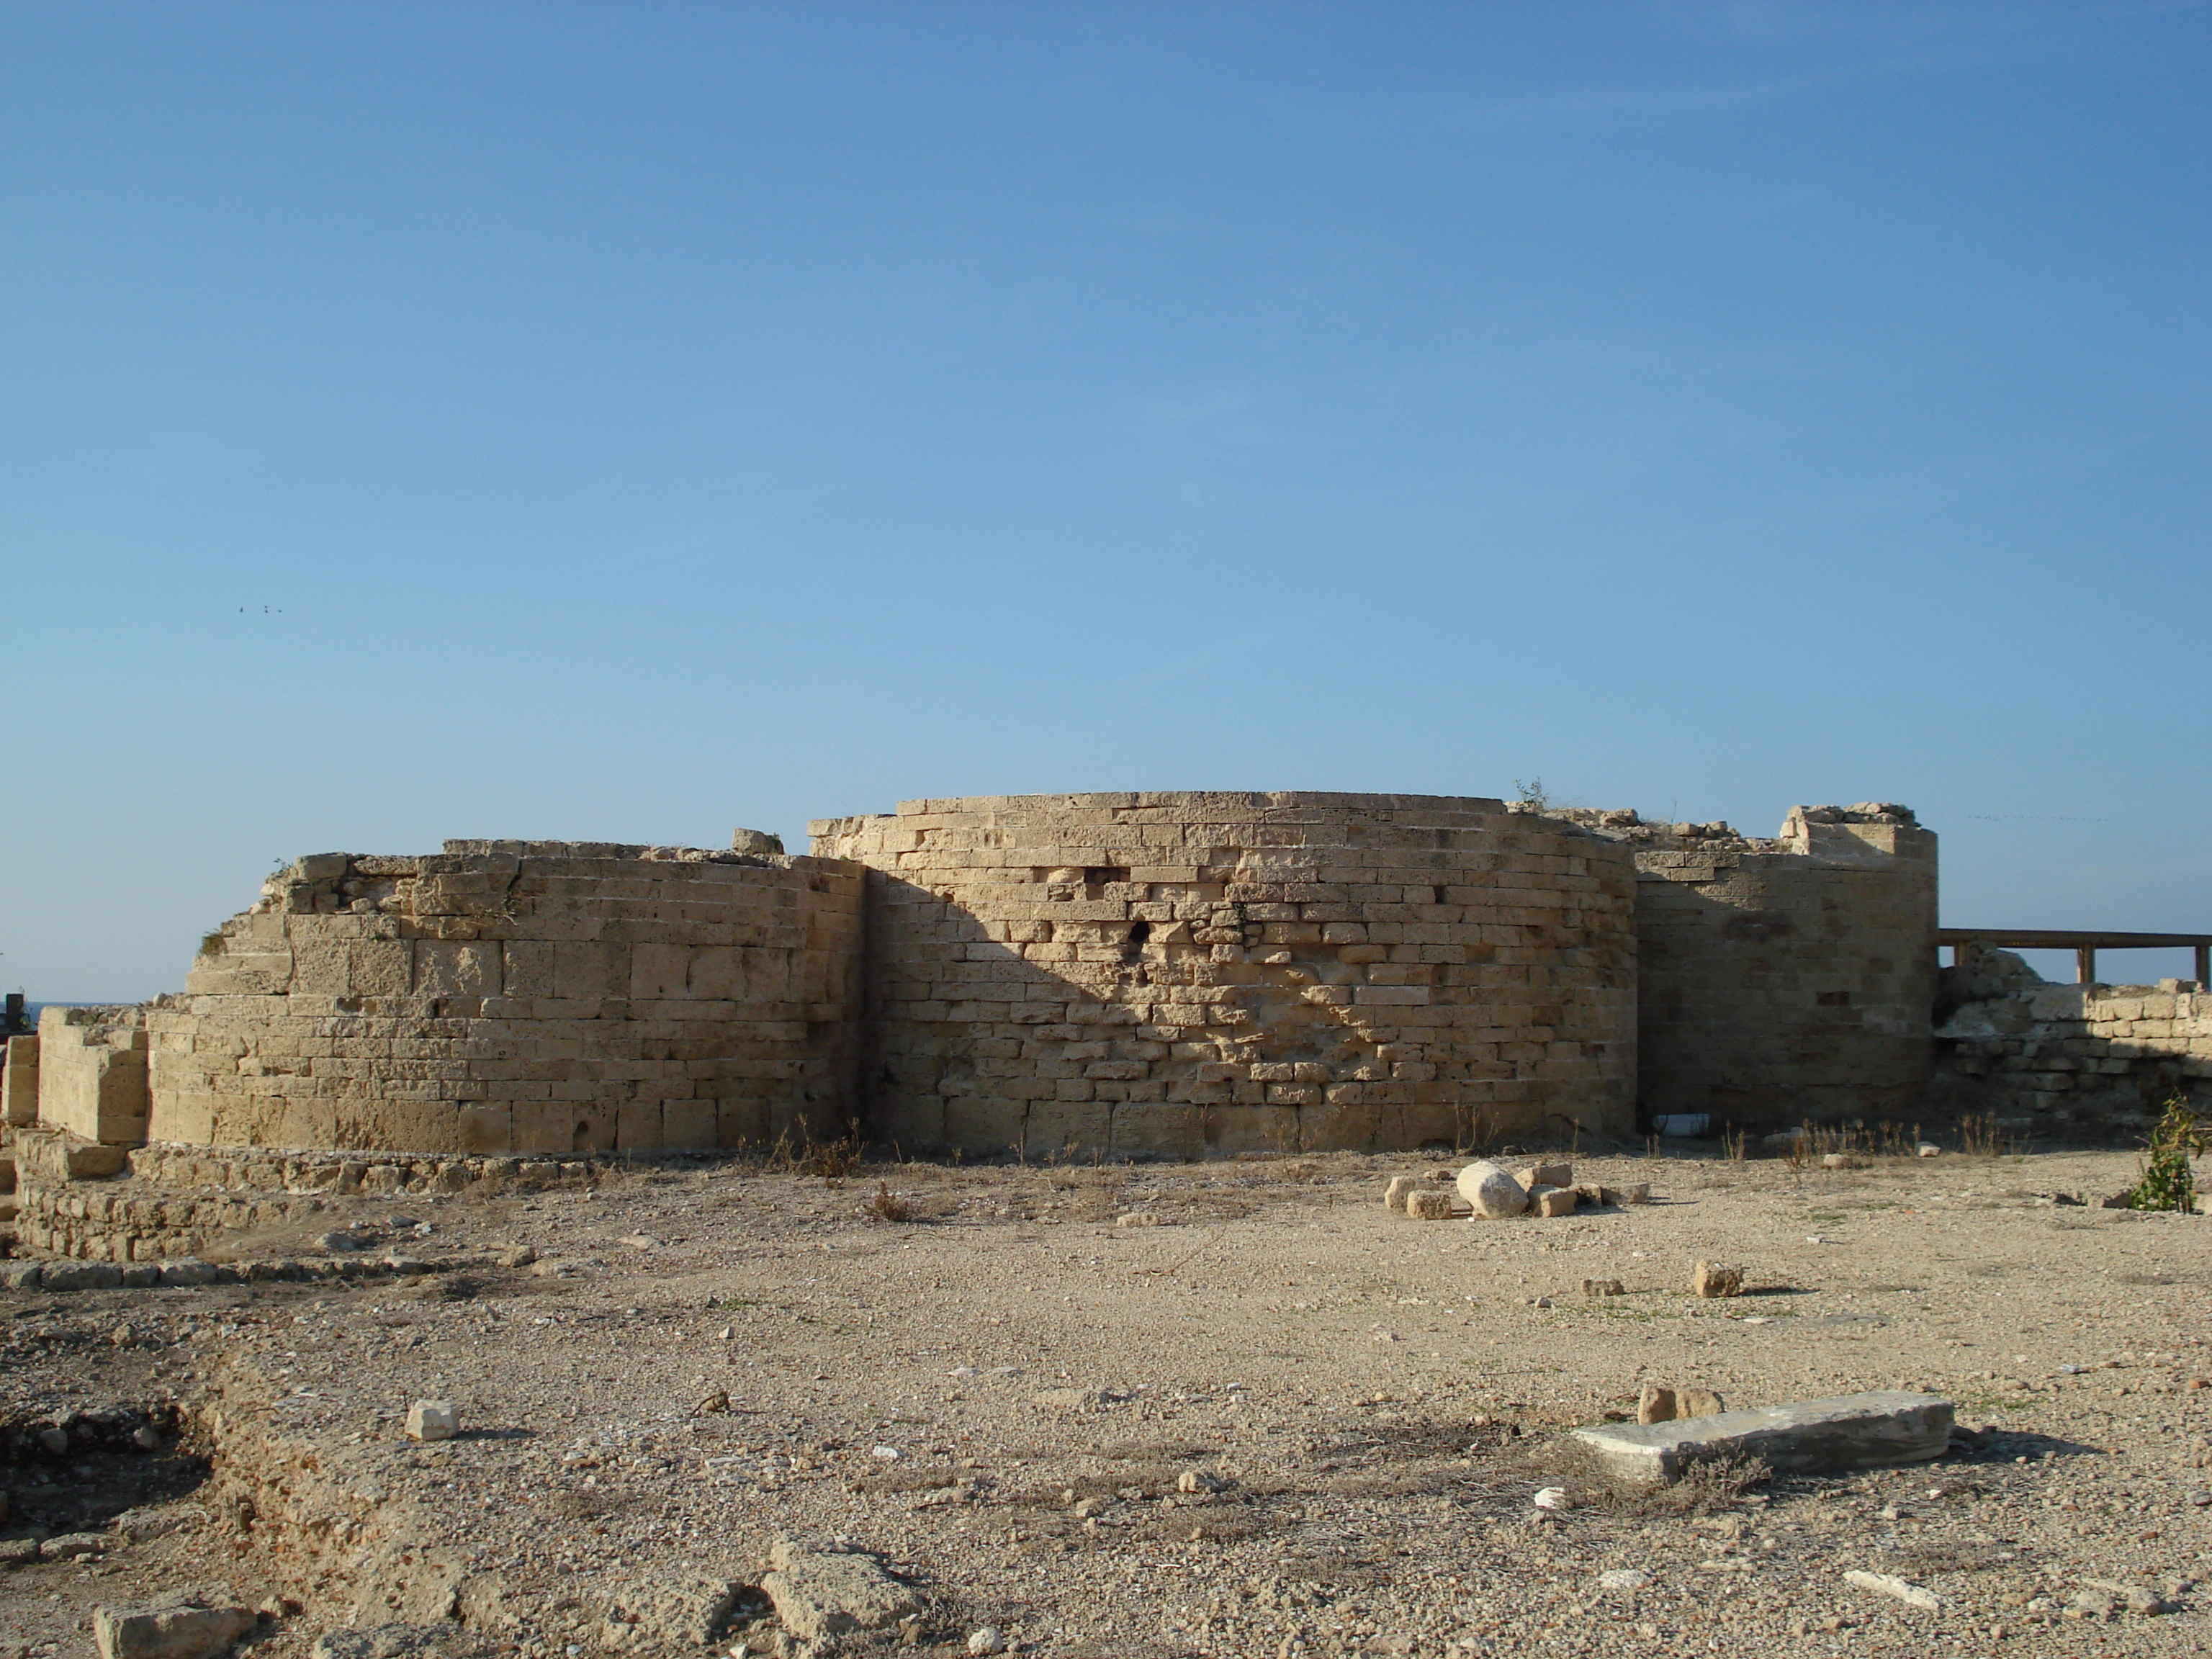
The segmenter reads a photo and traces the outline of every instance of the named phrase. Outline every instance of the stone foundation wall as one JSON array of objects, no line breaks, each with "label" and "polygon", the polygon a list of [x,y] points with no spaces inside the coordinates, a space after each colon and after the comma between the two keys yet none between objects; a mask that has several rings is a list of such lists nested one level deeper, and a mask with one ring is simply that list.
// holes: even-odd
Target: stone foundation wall
[{"label": "stone foundation wall", "polygon": [[2212,994],[2193,981],[2165,980],[2152,987],[2045,983],[2010,952],[1984,951],[1966,974],[1984,981],[1934,1033],[1941,1056],[1930,1103],[1951,1114],[1987,1113],[2008,1133],[2062,1139],[2107,1136],[2116,1129],[2145,1131],[2158,1118],[2167,1099],[2178,1092],[2201,1114],[2212,1115]]},{"label": "stone foundation wall", "polygon": [[860,978],[861,872],[823,859],[592,843],[459,841],[427,857],[311,856],[270,880],[260,902],[209,939],[182,995],[152,1009],[152,1138],[189,1144],[485,1155],[709,1150],[837,1132],[852,1114]]},{"label": "stone foundation wall", "polygon": [[191,1257],[240,1235],[308,1221],[333,1210],[335,1200],[429,1193],[458,1194],[483,1184],[526,1189],[592,1184],[600,1172],[593,1160],[412,1157],[403,1154],[308,1155],[157,1146],[133,1150],[111,1179],[67,1171],[66,1148],[41,1147],[34,1137],[21,1186],[15,1232],[21,1252],[117,1262],[174,1261]]},{"label": "stone foundation wall", "polygon": [[1349,794],[1132,793],[908,802],[894,815],[823,821],[811,827],[817,853],[868,865],[868,1103],[875,1129],[908,1146],[1195,1156],[1249,1148],[1389,1148],[1462,1141],[1472,1132],[1628,1131],[1634,1058],[1633,866],[1625,847],[1488,799]]},{"label": "stone foundation wall", "polygon": [[1560,814],[1629,846],[1636,859],[1638,973],[1638,1099],[1644,1119],[1690,1113],[1747,1129],[1775,1129],[1811,1121],[1909,1121],[1918,1109],[1935,1060],[1930,1018],[1936,992],[1936,840],[1902,806],[1870,803],[1854,806],[1795,806],[1777,838],[1742,837],[1724,823],[1645,825],[1632,811]]}]

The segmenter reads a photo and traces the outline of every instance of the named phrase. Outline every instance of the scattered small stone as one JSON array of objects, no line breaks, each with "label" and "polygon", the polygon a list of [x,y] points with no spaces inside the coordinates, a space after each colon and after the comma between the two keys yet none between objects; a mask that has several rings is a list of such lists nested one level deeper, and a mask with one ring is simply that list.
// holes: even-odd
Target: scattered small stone
[{"label": "scattered small stone", "polygon": [[1582,1285],[1583,1292],[1587,1296],[1603,1297],[1620,1297],[1626,1293],[1623,1282],[1616,1279],[1585,1279]]},{"label": "scattered small stone", "polygon": [[726,1389],[717,1389],[696,1404],[692,1411],[692,1416],[727,1413],[732,1409],[730,1397]]},{"label": "scattered small stone", "polygon": [[1695,1265],[1692,1289],[1699,1298],[1711,1299],[1739,1296],[1743,1291],[1743,1273],[1741,1267],[1701,1260]]},{"label": "scattered small stone", "polygon": [[1536,1491],[1531,1501],[1536,1508],[1548,1511],[1563,1511],[1572,1508],[1571,1501],[1565,1489],[1559,1486],[1546,1486]]},{"label": "scattered small stone", "polygon": [[1931,1158],[1940,1156],[1942,1149],[1934,1143],[1921,1142],[1916,1147],[1917,1156],[1922,1158]]},{"label": "scattered small stone", "polygon": [[1677,1393],[1677,1417],[1685,1419],[1718,1416],[1726,1411],[1725,1401],[1717,1392],[1703,1389],[1686,1389]]},{"label": "scattered small stone", "polygon": [[1858,1168],[1858,1160],[1850,1153],[1838,1152],[1823,1154],[1820,1166],[1826,1170],[1845,1170]]},{"label": "scattered small stone", "polygon": [[1115,1224],[1120,1228],[1154,1227],[1159,1224],[1159,1218],[1156,1214],[1143,1211],[1127,1211],[1116,1215]]},{"label": "scattered small stone", "polygon": [[1547,1218],[1562,1217],[1573,1213],[1577,1206],[1577,1194],[1573,1188],[1567,1187],[1546,1187],[1532,1190],[1530,1197],[1540,1215]]},{"label": "scattered small stone", "polygon": [[1934,1593],[1893,1575],[1870,1572],[1859,1570],[1849,1570],[1843,1575],[1847,1582],[1858,1588],[1891,1597],[1914,1607],[1930,1612],[1941,1611],[1942,1601]]},{"label": "scattered small stone", "polygon": [[2103,1620],[2113,1617],[2118,1611],[2118,1600],[2112,1593],[2101,1588],[2091,1587],[2078,1591],[2064,1611],[2066,1616],[2072,1619]]},{"label": "scattered small stone", "polygon": [[102,1555],[118,1546],[120,1540],[112,1535],[101,1533],[81,1532],[62,1534],[44,1540],[39,1546],[40,1558],[45,1560],[62,1560]]},{"label": "scattered small stone", "polygon": [[1597,1582],[1601,1589],[1612,1591],[1634,1591],[1644,1588],[1650,1582],[1650,1574],[1642,1569],[1626,1568],[1608,1571],[1599,1575]]},{"label": "scattered small stone", "polygon": [[1226,1490],[1231,1483],[1225,1478],[1212,1471],[1194,1468],[1183,1471],[1178,1477],[1177,1491],[1185,1493],[1215,1493]]},{"label": "scattered small stone", "polygon": [[1540,1186],[1560,1188],[1573,1187],[1573,1165],[1567,1162],[1548,1162],[1532,1164],[1515,1172],[1516,1178],[1524,1188],[1533,1189]]},{"label": "scattered small stone", "polygon": [[1675,1391],[1668,1387],[1646,1383],[1640,1391],[1637,1415],[1639,1425],[1649,1425],[1674,1421],[1680,1413]]},{"label": "scattered small stone", "polygon": [[501,1248],[495,1254],[495,1261],[500,1267],[511,1269],[530,1266],[538,1259],[534,1248],[526,1244],[512,1244]]},{"label": "scattered small stone", "polygon": [[1401,1175],[1392,1177],[1387,1184],[1383,1200],[1386,1210],[1399,1213],[1406,1212],[1407,1197],[1416,1190],[1427,1184],[1419,1177]]},{"label": "scattered small stone", "polygon": [[459,1432],[457,1410],[450,1401],[421,1399],[409,1407],[405,1425],[406,1437],[419,1442],[432,1442],[453,1439]]},{"label": "scattered small stone", "polygon": [[1005,1641],[998,1627],[987,1626],[971,1632],[966,1638],[966,1651],[972,1656],[994,1656],[1004,1651]]},{"label": "scattered small stone", "polygon": [[1630,1184],[1620,1191],[1621,1199],[1630,1205],[1644,1205],[1651,1201],[1650,1183],[1646,1182],[1638,1182]]}]

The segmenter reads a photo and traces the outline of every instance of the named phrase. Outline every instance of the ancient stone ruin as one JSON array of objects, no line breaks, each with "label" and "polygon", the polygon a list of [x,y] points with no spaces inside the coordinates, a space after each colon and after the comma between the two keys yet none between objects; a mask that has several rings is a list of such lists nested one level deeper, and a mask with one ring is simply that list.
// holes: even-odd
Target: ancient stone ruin
[{"label": "ancient stone ruin", "polygon": [[207,940],[180,996],[151,1008],[152,1140],[197,1146],[374,1149],[472,1155],[635,1153],[757,1144],[781,1133],[836,1133],[851,1115],[860,966],[860,873],[851,866],[813,858],[590,843],[458,841],[426,857],[311,856],[268,881],[259,902]]},{"label": "ancient stone ruin", "polygon": [[810,857],[744,830],[731,851],[544,842],[453,841],[430,856],[313,855],[271,878],[257,903],[205,939],[181,993],[137,1008],[47,1009],[37,1036],[10,1039],[0,1095],[22,1182],[19,1238],[36,1249],[143,1259],[191,1249],[216,1231],[289,1217],[302,1192],[455,1188],[500,1173],[587,1179],[591,1160],[817,1142],[859,1129],[911,1152],[1121,1158],[1632,1137],[1705,1126],[1762,1133],[1808,1121],[1909,1124],[1923,1111],[1982,1112],[2027,1129],[2147,1121],[2165,1092],[2207,1090],[2212,1002],[2193,981],[2153,988],[2045,986],[2016,957],[1977,949],[1938,970],[1936,837],[1890,804],[1793,808],[1778,836],[1477,798],[1316,793],[1130,793],[909,801],[894,813],[817,822]]},{"label": "ancient stone ruin", "polygon": [[1572,825],[1483,800],[1402,795],[1127,793],[907,802],[895,816],[832,820],[811,826],[817,849],[868,867],[867,1112],[878,1131],[909,1145],[1201,1154],[1273,1148],[1411,1146],[1463,1140],[1476,1126],[1623,1133],[1633,1126],[1635,1033],[1634,870],[1626,848]]}]

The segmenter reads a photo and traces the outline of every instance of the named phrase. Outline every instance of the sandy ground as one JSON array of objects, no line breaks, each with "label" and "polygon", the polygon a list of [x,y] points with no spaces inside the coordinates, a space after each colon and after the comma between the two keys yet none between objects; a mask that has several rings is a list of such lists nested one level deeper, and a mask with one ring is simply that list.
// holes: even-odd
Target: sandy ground
[{"label": "sandy ground", "polygon": [[[2108,1193],[2133,1178],[2132,1154],[1948,1155],[1826,1173],[1769,1160],[1582,1159],[1578,1178],[1653,1182],[1656,1203],[1546,1221],[1417,1223],[1384,1212],[1381,1186],[1421,1159],[1334,1157],[1123,1169],[872,1165],[838,1183],[737,1166],[633,1171],[595,1190],[380,1200],[349,1210],[417,1251],[527,1243],[538,1267],[350,1286],[276,1284],[67,1295],[0,1292],[0,1410],[13,1422],[117,1401],[178,1400],[212,1426],[173,1451],[0,1468],[15,1512],[0,1535],[103,1527],[128,1504],[177,1528],[90,1561],[0,1567],[0,1656],[91,1654],[90,1607],[209,1583],[272,1612],[250,1650],[280,1659],[338,1626],[415,1619],[458,1583],[464,1620],[422,1639],[447,1654],[701,1653],[653,1609],[701,1578],[758,1585],[773,1539],[848,1540],[915,1587],[921,1615],[840,1650],[967,1652],[969,1633],[994,1626],[1012,1650],[1059,1655],[2202,1653],[2212,1635],[2212,1386],[2205,1312],[2212,1220],[2052,1205],[2053,1194]],[[1620,1498],[1601,1492],[1559,1448],[1559,1429],[1629,1411],[1644,1381],[1715,1388],[1737,1406],[1905,1386],[1947,1392],[1990,1443],[1914,1469]],[[787,1650],[763,1598],[744,1595],[714,1652]],[[410,1401],[456,1401],[465,1436],[419,1447],[400,1431]],[[1686,1291],[1698,1257],[1741,1263],[1751,1293],[1701,1303]],[[1893,1573],[1942,1598],[1931,1613],[1849,1585],[1848,1569]],[[1577,1507],[1552,1516],[1530,1501],[1545,1483],[1566,1484]],[[880,1185],[913,1219],[870,1216]],[[2066,1611],[2105,1586],[2109,1618]],[[1626,1296],[1585,1297],[1589,1278],[1621,1279]],[[2179,1611],[2129,1613],[2127,1590]]]}]

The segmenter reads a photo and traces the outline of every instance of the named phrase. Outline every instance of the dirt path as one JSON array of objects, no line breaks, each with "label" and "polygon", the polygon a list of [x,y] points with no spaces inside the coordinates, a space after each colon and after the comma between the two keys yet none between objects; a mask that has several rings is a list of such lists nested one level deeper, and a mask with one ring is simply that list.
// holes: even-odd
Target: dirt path
[{"label": "dirt path", "polygon": [[[2109,1192],[2133,1174],[2128,1154],[1978,1159],[1953,1155],[1842,1173],[1795,1172],[1780,1162],[1584,1160],[1581,1177],[1654,1182],[1657,1203],[1548,1221],[1411,1223],[1381,1209],[1382,1179],[1419,1161],[1332,1158],[1126,1169],[872,1168],[842,1184],[727,1168],[635,1174],[591,1194],[382,1200],[361,1212],[442,1249],[509,1241],[535,1247],[538,1267],[400,1285],[261,1285],[139,1292],[5,1293],[4,1405],[18,1417],[163,1392],[221,1415],[214,1480],[179,1497],[174,1466],[142,1495],[185,1524],[94,1562],[0,1569],[0,1656],[89,1654],[88,1607],[215,1578],[250,1599],[290,1594],[304,1610],[273,1617],[252,1650],[278,1659],[351,1616],[433,1619],[458,1587],[465,1622],[441,1626],[447,1652],[688,1652],[653,1606],[698,1578],[758,1584],[773,1538],[844,1539],[881,1554],[927,1601],[917,1623],[845,1645],[960,1652],[980,1626],[1046,1654],[2203,1653],[2212,1637],[2212,1496],[2209,1220],[2052,1206],[2051,1194]],[[1644,1380],[1712,1387],[1738,1406],[1894,1386],[1939,1389],[1998,1434],[1980,1454],[1905,1471],[1656,1501],[1604,1502],[1556,1455],[1553,1429],[1626,1409]],[[16,1510],[6,1533],[99,1523],[123,1501],[108,1460],[0,1469]],[[468,1435],[416,1447],[398,1429],[421,1396],[453,1399]],[[1686,1291],[1698,1256],[1741,1262],[1752,1293],[1701,1304]],[[1847,1585],[1849,1568],[1898,1574],[1943,1599],[1932,1614]],[[776,1649],[764,1603],[747,1600],[715,1651]],[[1531,1507],[1537,1485],[1564,1477],[1585,1501],[1555,1518]],[[2062,1613],[2102,1580],[2118,1607],[2109,1620]],[[879,1182],[917,1218],[888,1223],[865,1212]],[[1627,1296],[1585,1298],[1583,1279],[1620,1279]],[[2129,1588],[2182,1611],[2127,1613]]]}]

